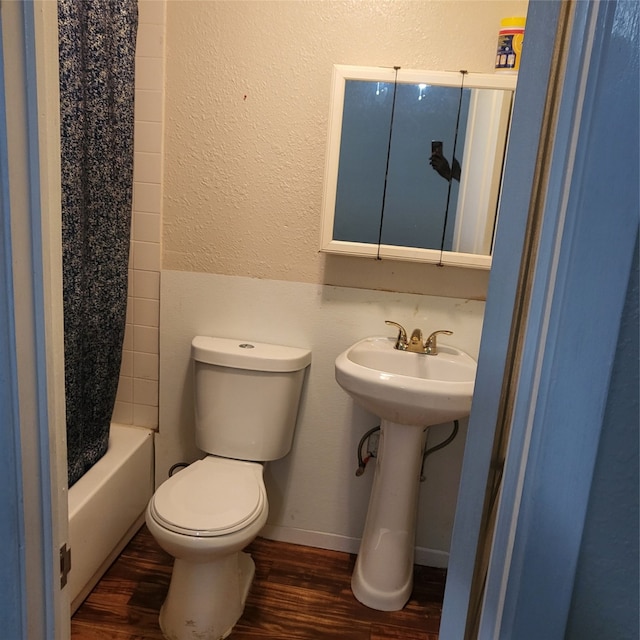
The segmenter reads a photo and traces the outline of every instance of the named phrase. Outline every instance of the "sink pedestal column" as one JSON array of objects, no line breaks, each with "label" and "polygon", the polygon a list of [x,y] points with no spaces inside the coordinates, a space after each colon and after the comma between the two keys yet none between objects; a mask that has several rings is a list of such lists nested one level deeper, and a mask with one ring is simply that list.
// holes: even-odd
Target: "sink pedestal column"
[{"label": "sink pedestal column", "polygon": [[400,424],[382,420],[378,453],[373,483],[365,526],[351,583],[352,591],[357,599],[370,608],[385,611],[401,610],[409,599],[413,585],[413,571],[418,492],[424,442],[424,427]]}]

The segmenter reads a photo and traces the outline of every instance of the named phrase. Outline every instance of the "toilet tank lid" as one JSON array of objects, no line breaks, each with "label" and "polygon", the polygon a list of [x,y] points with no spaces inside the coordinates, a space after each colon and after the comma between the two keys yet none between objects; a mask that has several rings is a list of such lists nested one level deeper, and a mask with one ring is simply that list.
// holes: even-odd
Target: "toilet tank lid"
[{"label": "toilet tank lid", "polygon": [[303,369],[311,363],[311,352],[307,349],[263,343],[255,341],[203,336],[195,336],[192,341],[191,355],[194,360],[209,364],[234,368],[270,372],[288,372]]}]

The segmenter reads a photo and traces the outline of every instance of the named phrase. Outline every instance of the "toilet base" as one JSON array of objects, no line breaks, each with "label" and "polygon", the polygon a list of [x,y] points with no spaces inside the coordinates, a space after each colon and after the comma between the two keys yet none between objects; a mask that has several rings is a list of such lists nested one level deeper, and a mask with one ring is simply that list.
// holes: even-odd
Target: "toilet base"
[{"label": "toilet base", "polygon": [[179,559],[175,559],[169,590],[159,616],[160,627],[166,640],[221,640],[229,635],[243,612],[246,600],[255,572],[255,563],[246,552],[237,552],[208,563],[194,563]]}]

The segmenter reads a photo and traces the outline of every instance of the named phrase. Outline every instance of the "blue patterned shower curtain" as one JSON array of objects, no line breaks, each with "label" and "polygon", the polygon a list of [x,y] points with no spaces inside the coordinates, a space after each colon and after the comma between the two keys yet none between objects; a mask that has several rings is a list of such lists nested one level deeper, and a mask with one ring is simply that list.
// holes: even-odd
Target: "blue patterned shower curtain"
[{"label": "blue patterned shower curtain", "polygon": [[134,62],[137,26],[137,0],[58,0],[60,76],[63,270],[66,409],[69,486],[75,483],[107,450],[110,424],[118,383],[125,324],[132,198],[133,161]]}]

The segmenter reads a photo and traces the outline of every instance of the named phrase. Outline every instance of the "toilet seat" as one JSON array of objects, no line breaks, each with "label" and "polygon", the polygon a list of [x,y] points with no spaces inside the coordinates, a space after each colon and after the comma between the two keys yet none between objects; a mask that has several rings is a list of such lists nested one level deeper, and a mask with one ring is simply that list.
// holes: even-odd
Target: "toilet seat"
[{"label": "toilet seat", "polygon": [[235,532],[247,526],[257,518],[263,510],[266,498],[262,475],[262,468],[259,464],[209,456],[190,465],[167,480],[157,489],[150,503],[150,513],[160,525],[172,531],[186,535],[200,537],[215,537]]}]

